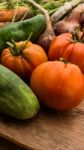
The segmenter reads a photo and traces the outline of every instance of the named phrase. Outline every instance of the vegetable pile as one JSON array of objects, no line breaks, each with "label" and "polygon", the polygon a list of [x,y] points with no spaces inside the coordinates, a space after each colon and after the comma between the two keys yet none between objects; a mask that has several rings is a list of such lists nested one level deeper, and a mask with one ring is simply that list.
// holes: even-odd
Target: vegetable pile
[{"label": "vegetable pile", "polygon": [[79,105],[84,98],[84,0],[74,0],[70,1],[62,0],[57,1],[53,0],[42,0],[21,0],[23,1],[17,0],[5,0],[0,3],[0,110],[1,112],[16,118],[19,119],[29,119],[35,116],[39,110],[40,106],[44,105],[47,107],[60,111],[66,111],[74,109],[78,105]]}]

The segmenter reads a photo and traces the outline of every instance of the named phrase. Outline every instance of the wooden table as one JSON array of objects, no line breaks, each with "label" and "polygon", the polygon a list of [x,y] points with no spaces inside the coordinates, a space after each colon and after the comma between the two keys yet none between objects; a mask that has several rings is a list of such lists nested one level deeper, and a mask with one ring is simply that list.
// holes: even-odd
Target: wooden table
[{"label": "wooden table", "polygon": [[5,138],[0,138],[0,150],[24,150],[26,149],[19,147],[21,146],[18,146],[15,144],[9,141],[4,139]]},{"label": "wooden table", "polygon": [[33,120],[20,121],[9,118],[6,116],[0,116],[0,136],[10,140],[25,148],[29,150],[84,150],[84,102],[82,102],[78,107],[71,111],[67,112],[57,112],[49,109],[43,108],[42,107],[38,114]]}]

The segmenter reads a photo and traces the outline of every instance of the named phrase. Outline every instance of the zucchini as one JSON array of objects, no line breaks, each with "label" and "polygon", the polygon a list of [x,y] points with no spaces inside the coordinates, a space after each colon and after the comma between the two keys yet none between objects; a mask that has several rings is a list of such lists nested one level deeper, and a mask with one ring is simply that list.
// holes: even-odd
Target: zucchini
[{"label": "zucchini", "polygon": [[14,73],[5,67],[1,65],[0,66],[0,112],[7,114],[18,119],[27,119],[31,118],[35,116],[39,109],[39,103],[37,98],[28,85],[22,81],[23,80]]}]

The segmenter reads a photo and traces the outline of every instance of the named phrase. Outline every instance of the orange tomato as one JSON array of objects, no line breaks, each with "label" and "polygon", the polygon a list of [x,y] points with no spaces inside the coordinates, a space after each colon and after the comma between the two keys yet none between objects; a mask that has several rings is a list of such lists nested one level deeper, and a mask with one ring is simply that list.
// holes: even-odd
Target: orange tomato
[{"label": "orange tomato", "polygon": [[47,61],[48,59],[46,54],[44,50],[38,45],[34,44],[31,42],[26,43],[26,41],[20,41],[22,42],[17,42],[15,43],[13,48],[9,47],[3,50],[1,56],[1,64],[8,68],[14,72],[22,78],[25,79],[29,79],[32,72],[35,68],[36,67],[42,63]]},{"label": "orange tomato", "polygon": [[62,57],[67,61],[72,63],[78,65],[83,73],[84,75],[84,46],[83,39],[81,39],[82,37],[81,38],[82,33],[78,34],[79,39],[76,39],[78,38],[74,36],[74,38],[73,40],[72,34],[68,33],[63,33],[65,34],[62,34],[55,38],[52,42],[49,49],[48,54],[49,60],[57,60],[61,57]]},{"label": "orange tomato", "polygon": [[75,107],[83,100],[84,96],[84,78],[82,73],[78,66],[75,65],[70,63],[65,64],[64,62],[56,61],[48,61],[50,62],[46,62],[38,66],[33,72],[31,76],[30,82],[30,86],[36,95],[39,99],[40,102],[45,105],[52,108],[59,110],[67,110],[71,109]]}]

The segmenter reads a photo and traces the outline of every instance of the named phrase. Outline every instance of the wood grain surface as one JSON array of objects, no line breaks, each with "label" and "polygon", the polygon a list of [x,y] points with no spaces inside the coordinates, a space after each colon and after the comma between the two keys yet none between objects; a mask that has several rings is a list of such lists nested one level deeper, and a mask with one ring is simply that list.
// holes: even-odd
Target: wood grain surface
[{"label": "wood grain surface", "polygon": [[41,108],[41,109],[38,114],[35,118],[31,120],[21,121],[16,120],[8,117],[9,116],[1,115],[0,118],[0,136],[10,140],[25,148],[29,150],[84,150],[84,100],[78,107],[71,111],[67,112],[59,112],[52,110],[44,108]]}]

